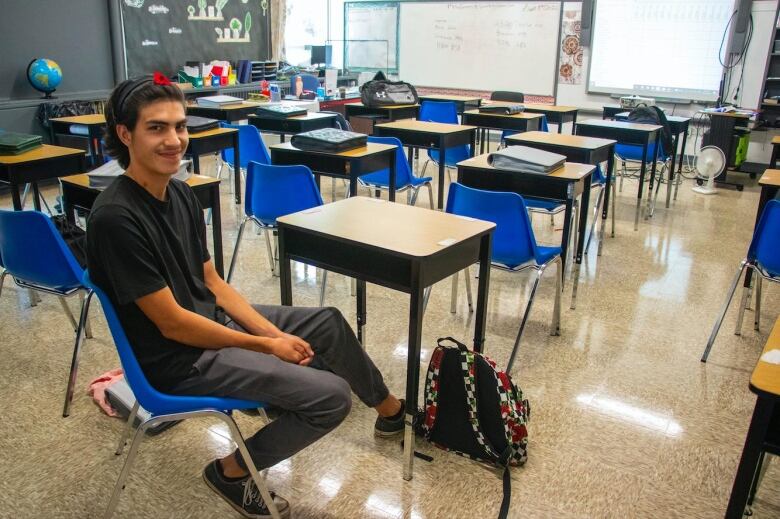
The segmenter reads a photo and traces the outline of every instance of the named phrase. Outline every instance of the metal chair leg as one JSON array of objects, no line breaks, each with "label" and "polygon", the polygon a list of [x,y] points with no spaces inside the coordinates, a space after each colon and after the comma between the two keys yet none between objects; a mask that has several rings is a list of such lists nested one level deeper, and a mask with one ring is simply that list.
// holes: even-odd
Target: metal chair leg
[{"label": "metal chair leg", "polygon": [[92,290],[89,290],[82,306],[78,329],[76,335],[71,365],[63,410],[63,417],[69,416],[70,408],[74,392],[80,354],[84,338],[85,325],[87,318],[91,299],[94,293]]},{"label": "metal chair leg", "polygon": [[467,266],[464,270],[464,275],[466,287],[467,301],[468,305],[469,313],[473,313],[473,302],[471,282],[470,275],[470,268]]},{"label": "metal chair leg", "polygon": [[276,266],[273,250],[271,243],[271,236],[268,234],[273,232],[272,229],[266,228],[262,228],[264,235],[266,244],[267,252],[272,273],[272,277],[276,275],[275,264]]},{"label": "metal chair leg", "polygon": [[458,288],[458,278],[461,272],[457,272],[451,276],[452,280],[451,295],[451,300],[450,313],[455,314],[457,310]]},{"label": "metal chair leg", "polygon": [[350,278],[350,295],[355,298],[357,289],[356,284],[356,279],[354,278]]},{"label": "metal chair leg", "polygon": [[556,271],[556,291],[553,315],[550,335],[555,336],[560,335],[560,330],[561,300],[563,288],[563,271],[561,258],[559,256],[552,262],[557,264]]},{"label": "metal chair leg", "polygon": [[537,271],[533,284],[528,302],[522,318],[519,330],[507,365],[506,372],[510,373],[518,351],[522,335],[532,308],[537,288],[544,271],[545,267],[541,266]]},{"label": "metal chair leg", "polygon": [[264,481],[254,463],[245,444],[243,437],[236,423],[230,415],[220,413],[223,421],[228,424],[231,431],[231,437],[236,444],[247,468],[269,511],[274,519],[281,519],[279,512]]},{"label": "metal chair leg", "polygon": [[431,182],[426,184],[428,190],[429,200],[430,209],[434,211],[434,206],[433,193],[432,186]]},{"label": "metal chair leg", "polygon": [[124,463],[116,483],[108,506],[104,514],[104,519],[109,519],[113,514],[118,504],[120,495],[125,486],[125,483],[137,454],[138,449],[142,440],[149,421],[143,423],[136,429],[127,458]]},{"label": "metal chair leg", "polygon": [[423,294],[423,315],[424,315],[429,301],[430,295],[432,291],[432,286],[429,286],[424,289]]},{"label": "metal chair leg", "polygon": [[727,297],[716,319],[713,329],[706,345],[705,349],[701,358],[701,362],[706,362],[711,349],[722,323],[742,274],[747,264],[747,259],[741,261],[740,265],[731,283]]},{"label": "metal chair leg", "polygon": [[273,252],[273,267],[274,265],[273,276],[279,278],[280,274],[278,263],[278,235],[273,230],[269,230],[273,235],[273,241],[274,245]]},{"label": "metal chair leg", "polygon": [[614,177],[612,180],[612,199],[611,197],[612,204],[610,212],[611,212],[611,237],[614,238],[615,236],[615,221],[616,205],[617,207],[616,200],[616,183]]},{"label": "metal chair leg", "polygon": [[749,287],[743,287],[743,292],[742,297],[740,303],[739,311],[734,333],[736,335],[741,335],[741,331],[745,312],[748,302],[750,298],[750,291]]},{"label": "metal chair leg", "polygon": [[589,248],[599,216],[600,210],[603,203],[604,195],[604,190],[608,187],[602,186],[599,193],[593,212],[593,216],[589,232],[588,237],[586,241],[585,250],[584,252],[587,256]]},{"label": "metal chair leg", "polygon": [[0,272],[0,296],[1,296],[5,278],[8,274],[8,271],[4,269]]},{"label": "metal chair leg", "polygon": [[320,292],[319,306],[322,307],[324,306],[325,295],[327,283],[328,272],[327,270],[323,270]]},{"label": "metal chair leg", "polygon": [[132,408],[127,421],[125,425],[115,452],[117,456],[122,454],[128,438],[133,428],[134,423],[137,416],[140,405],[138,401],[136,400]]},{"label": "metal chair leg", "polygon": [[657,201],[657,198],[660,190],[661,180],[664,176],[664,173],[667,171],[668,167],[665,162],[656,180],[655,193],[654,192],[652,203],[650,207],[649,213],[649,217],[653,216]]},{"label": "metal chair leg", "polygon": [[[85,336],[88,340],[93,338],[91,330],[90,320],[88,315],[85,322]],[[79,295],[80,305],[82,309],[85,302],[85,291],[79,291]]]},{"label": "metal chair leg", "polygon": [[233,275],[237,260],[239,248],[242,239],[246,224],[250,221],[249,217],[245,217],[240,224],[239,229],[236,240],[226,281],[228,283],[230,283]]},{"label": "metal chair leg", "polygon": [[618,188],[619,192],[622,192],[624,177],[626,176],[627,172],[626,162],[625,161],[621,161],[621,165],[620,180],[619,186]]},{"label": "metal chair leg", "polygon": [[74,332],[78,332],[78,324],[75,319],[67,303],[64,296],[58,296],[58,299],[66,315],[69,319],[73,328]]},{"label": "metal chair leg", "polygon": [[762,276],[757,274],[756,279],[755,301],[754,324],[754,330],[759,331],[760,322],[761,304],[762,282]]}]

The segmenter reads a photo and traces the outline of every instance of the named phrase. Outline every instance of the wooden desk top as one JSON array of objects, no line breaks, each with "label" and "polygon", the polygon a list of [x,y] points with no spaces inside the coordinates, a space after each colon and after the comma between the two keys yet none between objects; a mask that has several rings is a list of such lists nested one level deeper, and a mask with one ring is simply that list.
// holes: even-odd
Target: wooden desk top
[{"label": "wooden desk top", "polygon": [[[420,106],[417,104],[407,104],[403,105],[391,105],[379,107],[370,107],[372,108],[385,110],[385,109],[389,110],[405,108],[418,107]],[[360,107],[366,107],[361,101],[356,103],[350,103],[351,106]]]},{"label": "wooden desk top", "polygon": [[556,145],[564,147],[592,150],[615,144],[616,140],[553,133],[538,131],[530,131],[511,135],[506,137],[507,144],[518,144],[535,143]]},{"label": "wooden desk top", "polygon": [[74,155],[86,155],[83,150],[65,147],[44,144],[37,148],[18,155],[0,155],[0,164],[7,165],[19,164],[23,163]]},{"label": "wooden desk top", "polygon": [[226,134],[230,134],[238,132],[238,130],[234,128],[213,128],[215,129],[207,130],[202,132],[194,133],[190,133],[189,136],[190,139],[198,139],[211,137]]},{"label": "wooden desk top", "polygon": [[255,108],[261,105],[260,103],[248,101],[242,101],[244,102],[220,106],[203,106],[199,105],[195,102],[191,104],[188,104],[187,108],[201,108],[205,109],[228,110],[235,110],[240,109]]},{"label": "wooden desk top", "polygon": [[87,125],[105,125],[106,123],[105,114],[88,114],[86,115],[73,116],[67,117],[53,118],[50,120],[65,123]]},{"label": "wooden desk top", "polygon": [[520,103],[527,108],[525,109],[534,110],[541,110],[551,112],[560,112],[562,113],[577,112],[579,108],[571,106],[550,105],[527,103]]},{"label": "wooden desk top", "polygon": [[[88,174],[84,173],[60,178],[60,181],[86,188],[94,189],[95,191],[99,191],[99,189],[89,185],[89,179]],[[212,177],[200,175],[192,175],[187,179],[186,183],[192,187],[198,187],[196,186],[211,184],[220,182],[220,179]]]},{"label": "wooden desk top", "polygon": [[301,150],[293,146],[291,142],[284,143],[280,143],[269,146],[270,150],[292,151],[317,154],[332,155],[348,158],[359,158],[397,148],[393,145],[368,142],[366,146],[353,149],[337,153],[322,151],[313,151]]},{"label": "wooden desk top", "polygon": [[509,118],[518,119],[539,119],[544,116],[544,114],[538,113],[522,112],[515,114],[510,115],[506,114],[481,112],[477,109],[472,110],[464,111],[464,114],[472,114],[493,117]]},{"label": "wooden desk top", "polygon": [[279,224],[305,229],[317,234],[329,236],[339,240],[359,243],[397,255],[419,258],[432,256],[452,245],[489,231],[495,227],[495,223],[472,219],[467,219],[442,212],[371,198],[358,196],[344,199],[312,209],[284,216],[278,219]]},{"label": "wooden desk top", "polygon": [[431,100],[449,101],[462,102],[467,103],[476,101],[477,102],[481,102],[482,98],[478,96],[463,96],[459,95],[437,94],[430,94],[428,95],[423,95],[418,97],[422,100],[426,99]]},{"label": "wooden desk top", "polygon": [[[683,122],[690,121],[691,117],[676,116],[670,115],[666,116],[668,122]],[[615,117],[628,117],[631,111],[626,111],[615,114]]]},{"label": "wooden desk top", "polygon": [[331,113],[313,112],[307,112],[306,114],[284,118],[276,117],[272,115],[258,114],[250,114],[248,118],[254,118],[261,119],[282,121],[285,120],[309,120],[331,118],[335,118],[336,114]]},{"label": "wooden desk top", "polygon": [[[756,365],[750,379],[750,386],[752,391],[768,394],[771,396],[780,396],[780,364],[772,364],[759,360]],[[775,324],[767,342],[762,352],[762,356],[769,351],[775,349],[780,350],[780,319],[778,319]]]},{"label": "wooden desk top", "polygon": [[777,135],[772,138],[771,144],[774,145],[780,145],[780,135]]},{"label": "wooden desk top", "polygon": [[[566,180],[579,181],[591,174],[595,169],[594,165],[585,164],[570,162],[565,162],[563,166],[556,170],[546,175],[537,175],[541,178],[548,177]],[[487,162],[489,154],[483,154],[478,156],[459,162],[457,166],[472,167],[484,169],[498,170]],[[508,170],[500,170],[503,171],[510,171]]]},{"label": "wooden desk top", "polygon": [[376,127],[407,130],[424,132],[441,134],[454,133],[464,131],[476,130],[478,127],[466,125],[439,123],[427,121],[411,120],[405,120],[379,124],[375,125]]},{"label": "wooden desk top", "polygon": [[759,185],[775,186],[780,187],[780,170],[776,169],[766,169],[759,180]]},{"label": "wooden desk top", "polygon": [[612,128],[616,128],[649,132],[654,132],[663,128],[663,126],[638,123],[597,119],[588,119],[588,120],[577,122],[577,126],[581,125],[588,126],[594,126]]}]

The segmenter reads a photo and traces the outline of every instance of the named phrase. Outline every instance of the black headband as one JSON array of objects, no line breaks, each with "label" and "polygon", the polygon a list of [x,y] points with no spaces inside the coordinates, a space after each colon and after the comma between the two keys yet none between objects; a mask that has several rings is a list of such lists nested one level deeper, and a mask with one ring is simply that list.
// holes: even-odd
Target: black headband
[{"label": "black headband", "polygon": [[148,83],[153,82],[152,76],[144,76],[142,77],[133,79],[125,82],[117,93],[114,109],[115,116],[123,114],[124,105],[128,98],[140,87]]}]

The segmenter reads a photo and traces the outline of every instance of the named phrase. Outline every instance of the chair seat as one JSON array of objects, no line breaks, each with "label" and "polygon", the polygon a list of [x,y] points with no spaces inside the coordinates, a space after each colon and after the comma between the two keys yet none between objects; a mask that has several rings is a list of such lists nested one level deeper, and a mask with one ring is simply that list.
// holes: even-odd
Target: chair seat
[{"label": "chair seat", "polygon": [[[615,145],[615,153],[619,158],[624,160],[642,162],[642,145],[619,144],[619,143]],[[651,143],[647,148],[646,161],[652,161],[655,155],[655,143]],[[669,158],[661,151],[658,157],[658,161],[665,161]]]},{"label": "chair seat", "polygon": [[157,392],[150,403],[148,397],[140,399],[140,403],[151,415],[173,414],[205,410],[212,410],[223,411],[265,408],[266,404],[259,402],[239,399],[207,396],[187,396],[166,394]]},{"label": "chair seat", "polygon": [[37,283],[32,283],[16,277],[12,277],[17,285],[24,288],[28,288],[48,293],[58,293],[64,296],[67,296],[85,287],[81,284],[63,284],[41,285]]},{"label": "chair seat", "polygon": [[[368,174],[364,175],[358,178],[359,182],[366,185],[377,186],[384,188],[389,188],[389,169],[384,169]],[[416,177],[412,176],[409,182],[402,185],[396,185],[396,189],[402,189],[409,186],[416,187],[432,181],[432,177]]]},{"label": "chair seat", "polygon": [[[457,166],[458,163],[471,157],[469,144],[450,148],[446,148],[445,161],[445,166],[453,168]],[[429,149],[428,154],[429,158],[436,164],[440,164],[440,151],[437,149]]]},{"label": "chair seat", "polygon": [[527,197],[524,197],[525,202],[527,207],[533,209],[538,210],[542,210],[550,212],[559,212],[561,206],[565,206],[561,202],[552,200],[543,199]]},{"label": "chair seat", "polygon": [[556,256],[562,254],[562,248],[559,246],[545,246],[537,245],[536,250],[537,256],[529,261],[524,261],[519,263],[509,258],[505,258],[493,257],[492,264],[501,268],[512,270],[534,263],[537,265],[542,265],[546,263]]}]

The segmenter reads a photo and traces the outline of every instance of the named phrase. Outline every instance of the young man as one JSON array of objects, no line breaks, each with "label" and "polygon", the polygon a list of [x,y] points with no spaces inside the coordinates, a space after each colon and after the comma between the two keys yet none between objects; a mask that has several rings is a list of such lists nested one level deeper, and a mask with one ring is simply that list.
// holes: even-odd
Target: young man
[{"label": "young man", "polygon": [[[146,377],[158,390],[174,394],[209,395],[264,401],[282,410],[280,417],[248,439],[247,446],[259,471],[286,459],[334,429],[348,414],[351,404],[350,388],[367,405],[378,411],[375,433],[385,437],[403,431],[403,404],[389,392],[380,374],[341,314],[333,308],[299,308],[251,305],[218,275],[207,251],[203,210],[187,184],[173,179],[188,143],[184,99],[180,89],[157,77],[124,81],[114,89],[107,106],[107,150],[127,171],[99,196],[89,217],[87,239],[88,266],[92,280],[109,295]],[[271,517],[238,451],[222,459],[213,461],[203,470],[206,483],[246,517]],[[289,503],[277,495],[273,499],[283,516],[289,515]]]}]

